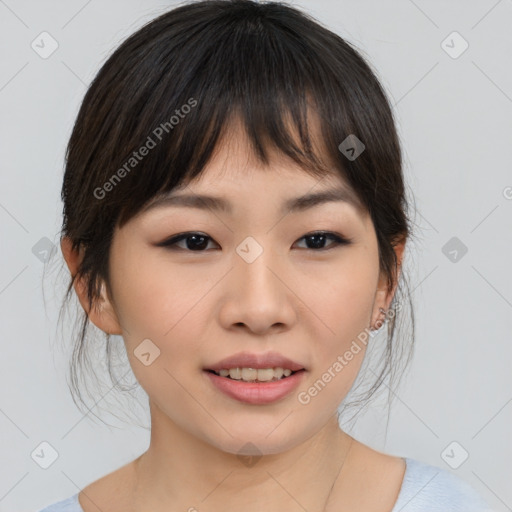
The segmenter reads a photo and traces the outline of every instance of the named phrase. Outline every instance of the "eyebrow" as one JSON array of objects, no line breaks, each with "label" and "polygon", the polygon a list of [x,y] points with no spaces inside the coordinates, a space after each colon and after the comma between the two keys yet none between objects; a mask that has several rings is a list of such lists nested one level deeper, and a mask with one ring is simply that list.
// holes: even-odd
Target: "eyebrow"
[{"label": "eyebrow", "polygon": [[[340,202],[348,204],[352,206],[357,210],[361,209],[361,204],[351,191],[345,188],[339,187],[325,190],[315,193],[311,193],[298,197],[289,199],[283,203],[281,210],[281,214],[295,213],[308,210],[308,209],[331,202]],[[204,210],[222,211],[227,213],[232,214],[233,210],[232,204],[228,201],[220,197],[202,194],[180,194],[172,193],[164,196],[158,197],[142,211],[146,212],[155,208],[174,206],[192,208]]]}]

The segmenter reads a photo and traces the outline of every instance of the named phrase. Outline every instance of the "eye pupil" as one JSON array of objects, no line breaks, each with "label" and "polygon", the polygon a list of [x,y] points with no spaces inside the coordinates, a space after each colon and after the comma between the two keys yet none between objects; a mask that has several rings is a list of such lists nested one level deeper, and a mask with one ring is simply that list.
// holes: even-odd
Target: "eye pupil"
[{"label": "eye pupil", "polygon": [[317,243],[313,243],[313,248],[322,248],[326,238],[325,234],[314,234],[306,237],[307,241],[312,241],[316,239],[320,239],[321,240]]},{"label": "eye pupil", "polygon": [[[208,242],[207,241],[207,237],[203,235],[190,235],[186,237],[186,243],[187,249],[192,250],[203,249],[207,246]],[[191,244],[188,242],[192,239],[196,241]],[[197,239],[202,240],[202,243],[197,243]]]}]

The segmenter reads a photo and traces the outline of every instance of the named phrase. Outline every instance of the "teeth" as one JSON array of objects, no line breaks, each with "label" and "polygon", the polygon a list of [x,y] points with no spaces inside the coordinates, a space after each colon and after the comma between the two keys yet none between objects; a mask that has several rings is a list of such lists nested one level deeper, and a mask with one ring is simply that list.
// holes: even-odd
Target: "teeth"
[{"label": "teeth", "polygon": [[278,379],[282,378],[283,375],[287,376],[292,372],[288,370],[285,371],[287,372],[289,371],[290,373],[286,374],[284,369],[280,367],[278,367],[274,369],[274,376]]},{"label": "teeth", "polygon": [[[256,373],[257,373],[257,380],[265,382],[267,381],[271,381],[274,377],[274,370],[270,368],[271,369],[258,369]],[[245,368],[243,371],[245,372]]]},{"label": "teeth", "polygon": [[242,377],[242,373],[240,369],[238,368],[234,368],[236,369],[231,369],[229,370],[229,374],[230,378],[237,380],[240,380]]},{"label": "teeth", "polygon": [[255,380],[258,378],[258,369],[244,368],[241,371],[241,376],[242,380],[246,381],[250,381]]},{"label": "teeth", "polygon": [[214,372],[223,377],[229,377],[235,380],[241,380],[249,382],[258,381],[265,382],[278,380],[284,377],[290,376],[292,372],[290,369],[284,369],[280,367],[274,368],[259,369],[247,368],[239,368],[223,369]]}]

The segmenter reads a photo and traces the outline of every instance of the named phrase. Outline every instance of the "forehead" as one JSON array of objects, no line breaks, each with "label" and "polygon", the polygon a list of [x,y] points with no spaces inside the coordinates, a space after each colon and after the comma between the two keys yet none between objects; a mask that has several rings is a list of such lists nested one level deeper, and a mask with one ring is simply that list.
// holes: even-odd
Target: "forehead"
[{"label": "forehead", "polygon": [[245,209],[262,208],[262,214],[268,209],[276,210],[280,216],[310,211],[315,207],[327,204],[337,204],[361,217],[367,217],[366,212],[353,191],[338,175],[326,175],[322,177],[314,177],[307,173],[293,162],[271,162],[270,166],[264,170],[246,165],[243,169],[234,164],[217,166],[213,160],[200,178],[168,193],[160,195],[147,205],[143,213],[164,207],[183,208],[224,213],[233,216]]},{"label": "forehead", "polygon": [[[262,199],[266,196],[295,197],[301,194],[318,194],[336,190],[344,200],[362,213],[364,208],[356,193],[344,177],[338,167],[339,163],[331,161],[327,149],[320,139],[318,123],[316,118],[314,131],[311,135],[315,152],[320,155],[326,170],[320,175],[316,175],[302,167],[290,157],[269,144],[265,149],[269,157],[268,164],[263,163],[257,156],[239,119],[235,119],[226,128],[210,160],[200,175],[172,191],[172,195],[191,193],[213,194],[233,197],[240,196],[244,200],[252,198]],[[290,200],[286,205],[291,206]]]},{"label": "forehead", "polygon": [[[356,193],[343,177],[339,167],[339,162],[332,162],[328,149],[322,141],[318,116],[313,116],[309,121],[310,136],[314,151],[324,168],[320,174],[314,173],[310,170],[306,169],[267,140],[264,148],[269,160],[265,163],[258,157],[254,147],[247,135],[246,128],[239,116],[234,116],[221,133],[211,157],[199,175],[164,193],[160,194],[147,203],[140,214],[161,206],[185,207],[223,212],[233,216],[235,210],[239,212],[243,209],[265,204],[281,214],[300,212],[321,204],[337,202],[351,208],[358,216],[366,217],[367,213]],[[298,147],[302,147],[292,127],[290,134]]]}]

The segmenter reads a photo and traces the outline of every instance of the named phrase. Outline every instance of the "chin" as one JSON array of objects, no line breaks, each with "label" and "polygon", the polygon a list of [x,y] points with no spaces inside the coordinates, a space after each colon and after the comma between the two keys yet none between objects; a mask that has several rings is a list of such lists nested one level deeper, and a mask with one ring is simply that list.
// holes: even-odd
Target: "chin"
[{"label": "chin", "polygon": [[231,423],[229,428],[225,427],[229,434],[222,429],[223,434],[221,438],[207,434],[204,441],[222,451],[242,457],[269,455],[283,453],[303,443],[317,431],[313,428],[302,428],[297,422],[293,424],[283,419],[286,415],[280,415],[279,419],[267,422],[250,420]]}]

